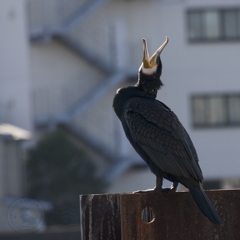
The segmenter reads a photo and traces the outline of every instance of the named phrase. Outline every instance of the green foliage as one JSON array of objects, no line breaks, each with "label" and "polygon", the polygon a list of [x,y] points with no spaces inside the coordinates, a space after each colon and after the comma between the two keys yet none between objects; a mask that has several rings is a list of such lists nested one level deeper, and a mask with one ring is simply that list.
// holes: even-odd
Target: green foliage
[{"label": "green foliage", "polygon": [[[30,150],[27,162],[27,172],[28,196],[40,200],[44,200],[52,202],[55,207],[48,215],[48,224],[61,224],[76,223],[77,216],[79,215],[79,194],[101,193],[104,190],[105,184],[103,180],[96,177],[95,171],[95,167],[91,160],[85,151],[75,146],[62,132],[58,130],[47,135],[39,141],[36,147]],[[69,213],[66,215],[66,211]]]}]

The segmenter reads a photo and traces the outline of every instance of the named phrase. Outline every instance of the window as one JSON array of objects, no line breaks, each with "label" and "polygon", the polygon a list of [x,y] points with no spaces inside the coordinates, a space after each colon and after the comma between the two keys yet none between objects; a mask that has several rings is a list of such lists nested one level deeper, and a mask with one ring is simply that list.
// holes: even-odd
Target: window
[{"label": "window", "polygon": [[225,94],[219,95],[221,94],[205,95],[196,95],[192,96],[191,100],[192,106],[192,111],[193,127],[204,127],[227,126],[240,126],[240,93],[238,94]]},{"label": "window", "polygon": [[187,11],[188,33],[188,37],[190,42],[211,41],[221,41],[236,40],[240,40],[240,6],[239,8],[221,9],[190,9]]},{"label": "window", "polygon": [[204,35],[206,39],[216,39],[220,38],[221,35],[220,30],[221,32],[220,25],[220,13],[217,11],[205,11],[203,14],[203,35]]}]

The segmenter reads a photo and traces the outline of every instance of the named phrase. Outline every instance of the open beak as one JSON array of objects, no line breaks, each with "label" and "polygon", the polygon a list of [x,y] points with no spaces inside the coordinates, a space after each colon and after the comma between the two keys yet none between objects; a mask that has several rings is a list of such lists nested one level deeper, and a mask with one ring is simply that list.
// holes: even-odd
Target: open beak
[{"label": "open beak", "polygon": [[167,44],[169,40],[167,36],[166,39],[164,43],[155,51],[153,55],[149,58],[148,48],[147,47],[147,43],[146,39],[143,39],[143,67],[146,68],[151,68],[156,65],[158,64],[158,63],[157,59],[160,58],[160,55],[162,51]]}]

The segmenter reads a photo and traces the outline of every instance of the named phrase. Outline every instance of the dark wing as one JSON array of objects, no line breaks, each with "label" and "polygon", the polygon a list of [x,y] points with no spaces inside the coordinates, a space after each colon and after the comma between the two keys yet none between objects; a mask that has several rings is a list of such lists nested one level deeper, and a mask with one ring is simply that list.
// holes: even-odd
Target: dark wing
[{"label": "dark wing", "polygon": [[180,178],[193,178],[201,182],[203,178],[201,170],[198,164],[198,156],[191,140],[189,136],[175,114],[164,104],[156,100],[154,101],[150,99],[136,98],[132,98],[127,102],[124,114],[124,120],[128,128],[133,142],[140,146],[151,159],[162,171],[173,175]]}]

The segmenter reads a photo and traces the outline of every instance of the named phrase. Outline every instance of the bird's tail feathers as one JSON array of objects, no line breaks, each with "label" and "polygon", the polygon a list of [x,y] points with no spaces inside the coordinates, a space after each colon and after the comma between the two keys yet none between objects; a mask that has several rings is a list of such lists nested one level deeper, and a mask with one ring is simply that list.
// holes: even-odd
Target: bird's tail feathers
[{"label": "bird's tail feathers", "polygon": [[212,222],[216,224],[223,224],[223,221],[218,214],[215,209],[211,202],[205,193],[201,188],[194,188],[189,190],[195,202],[204,215]]}]

